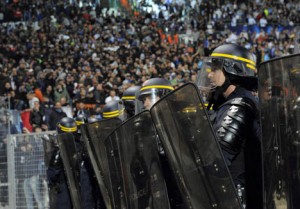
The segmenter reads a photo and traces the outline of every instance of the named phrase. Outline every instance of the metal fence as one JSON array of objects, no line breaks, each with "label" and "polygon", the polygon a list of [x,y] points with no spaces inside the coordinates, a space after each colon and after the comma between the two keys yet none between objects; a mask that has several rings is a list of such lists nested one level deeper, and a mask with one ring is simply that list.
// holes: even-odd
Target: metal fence
[{"label": "metal fence", "polygon": [[6,200],[6,205],[2,203],[2,208],[31,209],[45,209],[49,208],[49,200],[47,183],[46,178],[46,170],[44,158],[43,137],[46,135],[52,134],[55,132],[40,132],[42,133],[26,134],[16,134],[8,135],[6,144],[7,156],[7,169]]},{"label": "metal fence", "polygon": [[47,209],[49,204],[48,189],[46,179],[46,172],[44,151],[42,138],[56,132],[45,132],[29,134],[22,134],[22,125],[19,111],[15,110],[10,110],[10,105],[9,98],[7,97],[0,96],[0,209]]},{"label": "metal fence", "polygon": [[43,145],[41,139],[42,135],[54,133],[52,132],[45,132],[38,134],[22,134],[22,125],[19,111],[10,109],[10,102],[8,97],[0,96],[0,209],[8,208],[12,209],[19,208],[47,208],[48,195],[47,194],[47,184],[45,180],[45,173]]},{"label": "metal fence", "polygon": [[[6,118],[0,117],[1,122],[0,123],[0,208],[5,206],[8,205],[8,188],[7,161],[6,147],[7,135],[7,131],[8,129],[7,124],[4,123],[4,121],[2,122],[3,118],[4,119]],[[0,116],[2,112],[0,109]]]},{"label": "metal fence", "polygon": [[9,105],[8,98],[6,97],[0,97],[0,208],[4,208],[8,206],[8,183],[7,162],[7,152],[6,148],[7,140],[7,135],[8,135],[10,131],[9,114]]}]

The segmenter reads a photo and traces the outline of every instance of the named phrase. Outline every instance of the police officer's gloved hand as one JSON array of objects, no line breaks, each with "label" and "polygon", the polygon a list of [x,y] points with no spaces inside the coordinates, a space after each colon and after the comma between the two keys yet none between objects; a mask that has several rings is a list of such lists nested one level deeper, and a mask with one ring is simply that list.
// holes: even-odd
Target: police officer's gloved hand
[{"label": "police officer's gloved hand", "polygon": [[55,148],[53,151],[49,164],[49,168],[50,167],[54,169],[63,169],[63,163],[60,155],[60,151],[59,148]]}]

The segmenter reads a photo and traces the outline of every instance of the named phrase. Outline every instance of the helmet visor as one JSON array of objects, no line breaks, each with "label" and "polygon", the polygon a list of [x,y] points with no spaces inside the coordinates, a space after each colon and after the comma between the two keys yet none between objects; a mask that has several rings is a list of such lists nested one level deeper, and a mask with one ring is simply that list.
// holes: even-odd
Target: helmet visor
[{"label": "helmet visor", "polygon": [[127,118],[127,114],[125,110],[125,107],[123,101],[120,100],[118,104],[119,116],[117,117],[123,121],[125,121]]},{"label": "helmet visor", "polygon": [[216,88],[216,84],[212,82],[210,78],[209,79],[209,74],[218,70],[222,70],[223,68],[223,60],[221,59],[212,58],[208,57],[205,57],[203,61],[203,63],[202,67],[198,72],[196,81],[196,85],[197,85],[199,89],[206,89],[211,90]]},{"label": "helmet visor", "polygon": [[222,70],[223,68],[223,64],[222,60],[214,58],[206,57],[205,57],[203,61],[203,63],[202,68],[198,71],[197,75],[196,84],[197,85],[201,95],[204,102],[207,102],[208,98],[210,98],[212,92],[214,92],[216,87],[217,87],[216,83],[211,80],[210,77],[210,73],[215,72],[218,70]]},{"label": "helmet visor", "polygon": [[140,93],[137,98],[138,98],[138,104],[136,104],[137,109],[138,108],[137,112],[140,112],[144,110],[150,110],[150,109],[161,97],[161,93],[159,89],[154,89],[155,88],[151,89],[146,90],[148,91],[140,92]]},{"label": "helmet visor", "polygon": [[143,103],[139,98],[140,96],[140,91],[137,91],[135,94],[136,98],[137,98],[139,99],[135,99],[135,114],[137,114],[143,111],[144,110],[145,110]]},{"label": "helmet visor", "polygon": [[125,109],[126,115],[127,118],[131,117],[135,115],[135,100],[123,100],[123,104]]}]

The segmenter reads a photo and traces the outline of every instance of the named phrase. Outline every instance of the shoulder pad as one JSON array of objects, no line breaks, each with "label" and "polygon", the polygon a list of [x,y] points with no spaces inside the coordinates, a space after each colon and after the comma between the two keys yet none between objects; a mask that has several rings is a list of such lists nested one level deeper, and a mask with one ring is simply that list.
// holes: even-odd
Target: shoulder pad
[{"label": "shoulder pad", "polygon": [[250,98],[242,97],[238,97],[240,98],[235,98],[228,101],[223,104],[222,106],[227,105],[233,105],[240,106],[245,108],[249,108],[253,110],[256,110],[257,109],[255,104],[254,101],[253,102]]},{"label": "shoulder pad", "polygon": [[225,115],[221,118],[220,125],[217,130],[217,134],[220,140],[220,143],[222,147],[227,149],[233,152],[239,152],[244,143],[245,139],[249,133],[249,129],[252,125],[253,121],[256,116],[257,110],[256,112],[256,107],[253,101],[247,98],[238,98],[227,101],[223,106],[227,106],[228,108]]}]

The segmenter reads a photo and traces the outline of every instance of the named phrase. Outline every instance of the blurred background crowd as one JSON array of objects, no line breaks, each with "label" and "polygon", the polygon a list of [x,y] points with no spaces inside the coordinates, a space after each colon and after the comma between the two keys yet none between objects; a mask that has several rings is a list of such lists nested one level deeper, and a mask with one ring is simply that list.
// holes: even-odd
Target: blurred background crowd
[{"label": "blurred background crowd", "polygon": [[[107,5],[99,1],[43,0],[0,0],[0,83],[0,95],[9,98],[10,108],[19,111],[22,123],[22,132],[36,132],[50,130],[55,130],[56,123],[64,116],[74,117],[79,114],[101,118],[102,109],[108,101],[120,99],[124,90],[133,85],[141,85],[145,80],[155,77],[163,77],[171,81],[175,88],[187,82],[195,82],[197,71],[201,68],[203,57],[208,56],[215,47],[224,43],[237,43],[251,50],[256,56],[258,64],[269,59],[291,54],[298,48],[300,19],[300,0],[257,0],[253,1],[219,0],[214,1],[202,0],[128,1],[124,0],[116,1],[111,0]],[[113,9],[106,8],[108,4],[118,5]]]}]

